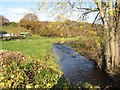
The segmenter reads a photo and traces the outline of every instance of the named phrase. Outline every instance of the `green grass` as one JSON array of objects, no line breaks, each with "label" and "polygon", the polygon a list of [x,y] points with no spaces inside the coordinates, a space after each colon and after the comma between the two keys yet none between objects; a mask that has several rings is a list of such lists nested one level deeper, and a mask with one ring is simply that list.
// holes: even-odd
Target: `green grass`
[{"label": "green grass", "polygon": [[[31,56],[36,59],[38,59],[42,60],[41,62],[46,64],[47,66],[51,65],[50,66],[54,65],[52,66],[56,66],[52,57],[52,44],[58,39],[56,38],[47,38],[41,37],[38,39],[28,39],[17,41],[19,40],[13,41],[3,41],[2,44],[2,48],[3,50],[18,51]],[[52,61],[49,61],[50,60]]]},{"label": "green grass", "polygon": [[32,56],[35,56],[39,58],[42,56],[42,57],[46,55],[46,54],[51,52],[52,50],[52,44],[59,39],[55,38],[48,38],[42,37],[38,39],[31,39],[19,40],[7,41],[3,41],[2,44],[2,49],[4,49],[14,51],[18,51],[22,52],[26,54],[28,54]]},{"label": "green grass", "polygon": [[[58,64],[57,66],[56,61],[53,57],[52,50],[52,44],[53,44],[60,41],[60,38],[54,37],[43,37],[35,35],[34,34],[31,38],[23,40],[19,40],[5,41],[2,42],[2,50],[17,51],[18,51],[31,56],[36,59],[40,59],[41,61],[41,63],[43,63],[47,66],[53,67],[54,68],[58,68]],[[66,41],[71,40],[78,39],[76,38],[67,38]]]},{"label": "green grass", "polygon": [[22,32],[26,31],[26,29],[22,27],[18,26],[19,27],[7,26],[3,26],[2,29],[2,31],[7,31],[5,32],[9,33],[20,34],[18,33]]}]

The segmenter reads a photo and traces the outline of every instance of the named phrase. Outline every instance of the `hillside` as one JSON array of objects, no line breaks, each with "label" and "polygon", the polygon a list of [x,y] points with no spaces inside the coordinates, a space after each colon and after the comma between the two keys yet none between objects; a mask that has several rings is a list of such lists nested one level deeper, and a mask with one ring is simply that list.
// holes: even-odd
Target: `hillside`
[{"label": "hillside", "polygon": [[2,31],[7,31],[5,32],[9,33],[20,34],[18,33],[23,32],[27,30],[27,29],[24,28],[19,26],[18,27],[10,26],[3,26],[2,29]]}]

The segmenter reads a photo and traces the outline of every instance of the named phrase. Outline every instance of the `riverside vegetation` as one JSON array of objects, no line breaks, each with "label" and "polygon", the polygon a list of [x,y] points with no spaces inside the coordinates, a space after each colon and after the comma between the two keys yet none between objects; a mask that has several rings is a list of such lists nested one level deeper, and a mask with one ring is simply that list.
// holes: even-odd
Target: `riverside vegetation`
[{"label": "riverside vegetation", "polygon": [[[60,35],[61,36],[52,36],[52,32],[46,32],[47,29],[43,29],[45,30],[45,34],[42,29],[42,32],[39,34],[43,36],[41,36],[35,34],[30,37],[23,40],[19,40],[3,41],[2,44],[2,51],[1,56],[2,54],[2,60],[1,65],[2,63],[1,76],[1,83],[0,83],[3,88],[18,88],[16,87],[21,88],[45,88],[60,87],[64,88],[73,87],[78,87],[80,86],[69,85],[69,83],[64,79],[63,74],[60,70],[56,60],[54,58],[52,52],[52,44],[60,42],[68,42],[64,44],[66,44],[71,46],[81,53],[83,54],[81,55],[87,56],[89,59],[96,60],[96,61],[101,58],[100,47],[100,43],[102,40],[103,39],[97,35],[100,34],[100,31],[96,32],[96,31],[91,29],[83,30],[85,27],[86,26],[77,27],[80,25],[76,26],[76,33],[79,32],[78,34],[82,34],[79,36],[72,36],[61,32]],[[94,86],[90,85],[92,84],[86,83],[83,86],[83,87],[88,88],[100,88],[96,86]],[[12,30],[13,27],[11,26],[6,26],[2,28],[4,29],[2,30],[8,31],[8,28]],[[20,33],[17,31],[22,31],[23,29],[19,30],[15,30],[12,32]],[[64,28],[60,28],[62,29],[63,32],[64,30]],[[60,38],[62,37],[68,37],[66,38]],[[49,27],[52,28],[53,26]],[[48,37],[43,37],[46,36]]]}]

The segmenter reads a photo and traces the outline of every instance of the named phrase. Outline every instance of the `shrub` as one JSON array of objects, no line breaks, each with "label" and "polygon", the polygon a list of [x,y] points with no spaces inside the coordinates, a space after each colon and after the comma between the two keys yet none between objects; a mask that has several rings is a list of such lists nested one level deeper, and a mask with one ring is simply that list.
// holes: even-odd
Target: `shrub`
[{"label": "shrub", "polygon": [[91,60],[95,61],[98,65],[99,66],[103,65],[102,64],[101,59],[102,61],[101,52],[101,46],[100,48],[102,38],[96,35],[98,34],[94,31],[92,30],[86,30],[86,33],[85,30],[83,34],[81,34],[81,35],[79,39],[80,40],[69,42],[68,45],[70,45],[72,47],[81,54],[90,59]]},{"label": "shrub", "polygon": [[40,60],[32,60],[31,57],[30,57],[18,52],[5,51],[1,51],[2,61],[1,60],[2,69],[0,69],[1,73],[1,77],[0,81],[1,79],[0,86],[3,88],[49,88],[53,86],[55,84],[56,84],[58,79],[60,78],[61,74],[56,71],[55,71],[52,69],[42,65],[40,62]]},{"label": "shrub", "polygon": [[25,37],[23,36],[18,35],[16,36],[11,36],[3,37],[2,40],[5,41],[13,40],[18,39],[25,39]]}]

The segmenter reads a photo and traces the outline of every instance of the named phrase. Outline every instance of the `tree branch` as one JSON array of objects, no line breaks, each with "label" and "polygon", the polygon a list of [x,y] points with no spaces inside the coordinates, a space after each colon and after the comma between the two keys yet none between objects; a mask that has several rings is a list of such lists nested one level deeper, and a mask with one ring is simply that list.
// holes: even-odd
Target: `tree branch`
[{"label": "tree branch", "polygon": [[92,12],[97,11],[98,11],[98,8],[93,9],[87,8],[81,8],[77,7],[77,9],[81,9],[89,11],[94,11]]},{"label": "tree branch", "polygon": [[99,11],[95,18],[92,24],[92,26],[93,26],[98,17],[100,13]]}]

